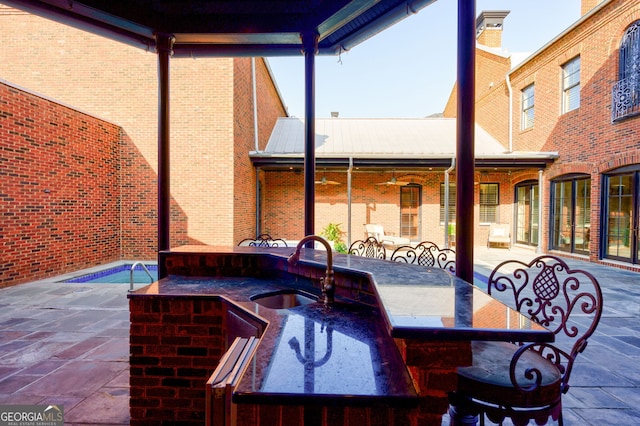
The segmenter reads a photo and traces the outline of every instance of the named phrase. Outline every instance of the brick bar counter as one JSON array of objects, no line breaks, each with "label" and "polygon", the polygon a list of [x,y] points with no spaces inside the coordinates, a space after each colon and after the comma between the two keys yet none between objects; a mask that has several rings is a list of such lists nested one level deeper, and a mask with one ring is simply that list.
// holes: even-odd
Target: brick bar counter
[{"label": "brick bar counter", "polygon": [[[183,246],[160,254],[160,268],[166,270],[167,277],[129,294],[131,321],[130,346],[130,408],[132,425],[186,424],[214,424],[205,385],[236,337],[255,338],[248,361],[242,365],[227,408],[239,426],[280,425],[439,425],[448,408],[447,393],[455,387],[455,367],[471,363],[470,340],[499,340],[548,341],[552,335],[543,328],[511,329],[506,324],[522,324],[518,313],[444,270],[348,255],[333,254],[336,302],[327,307],[315,299],[321,293],[320,280],[326,273],[326,251],[304,248],[295,266],[286,261],[295,248]],[[303,303],[289,307],[266,307],[260,296],[288,294],[293,290],[308,296]]]}]

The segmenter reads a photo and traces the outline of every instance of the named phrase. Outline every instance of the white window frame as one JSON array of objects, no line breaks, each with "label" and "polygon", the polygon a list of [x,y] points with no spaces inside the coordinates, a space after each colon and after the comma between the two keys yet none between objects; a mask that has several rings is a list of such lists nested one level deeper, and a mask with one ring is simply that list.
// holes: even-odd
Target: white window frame
[{"label": "white window frame", "polygon": [[533,127],[534,123],[535,109],[535,84],[530,84],[523,89],[521,93],[522,97],[522,112],[521,129],[525,130]]},{"label": "white window frame", "polygon": [[567,113],[580,107],[580,69],[581,65],[580,56],[577,56],[564,64],[562,67],[562,114]]}]

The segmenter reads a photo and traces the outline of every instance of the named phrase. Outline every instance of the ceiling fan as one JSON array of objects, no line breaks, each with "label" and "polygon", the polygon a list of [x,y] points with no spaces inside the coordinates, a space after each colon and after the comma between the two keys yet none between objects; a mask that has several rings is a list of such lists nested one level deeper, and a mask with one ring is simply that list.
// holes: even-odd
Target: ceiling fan
[{"label": "ceiling fan", "polygon": [[[326,177],[324,173],[321,179],[322,180],[317,180],[316,179],[315,184],[322,185],[340,185],[340,182],[329,180]],[[326,169],[325,172],[326,174]]]},{"label": "ceiling fan", "polygon": [[396,177],[395,176],[395,171],[394,169],[392,178],[388,181],[376,184],[377,185],[389,185],[404,186],[409,184],[411,182],[398,181]]}]

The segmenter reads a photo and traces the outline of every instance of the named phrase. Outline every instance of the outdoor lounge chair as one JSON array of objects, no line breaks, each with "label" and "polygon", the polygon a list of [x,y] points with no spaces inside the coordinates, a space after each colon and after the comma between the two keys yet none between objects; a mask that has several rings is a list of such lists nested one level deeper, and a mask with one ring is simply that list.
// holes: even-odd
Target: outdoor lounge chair
[{"label": "outdoor lounge chair", "polygon": [[511,242],[510,229],[510,224],[505,224],[493,223],[490,224],[488,240],[487,241],[487,248],[490,248],[491,244],[506,244],[508,249],[510,249]]},{"label": "outdoor lounge chair", "polygon": [[383,226],[375,224],[365,224],[366,234],[367,237],[374,237],[378,241],[384,245],[393,248],[403,245],[410,245],[410,239],[402,237],[398,237],[390,235],[385,235]]}]

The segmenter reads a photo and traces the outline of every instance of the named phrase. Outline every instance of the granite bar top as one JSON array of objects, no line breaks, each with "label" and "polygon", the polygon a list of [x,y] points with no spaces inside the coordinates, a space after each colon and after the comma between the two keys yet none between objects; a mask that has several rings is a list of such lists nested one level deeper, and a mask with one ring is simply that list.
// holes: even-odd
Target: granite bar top
[{"label": "granite bar top", "polygon": [[233,401],[263,403],[268,402],[293,404],[300,403],[327,404],[336,405],[343,401],[350,404],[371,403],[372,398],[384,399],[386,404],[404,405],[416,403],[416,392],[393,339],[388,335],[380,309],[360,304],[340,301],[329,307],[312,298],[310,303],[287,309],[266,308],[252,299],[261,295],[291,289],[293,285],[310,293],[312,287],[306,280],[264,279],[249,277],[207,277],[169,276],[131,293],[130,297],[143,297],[147,295],[161,295],[169,297],[187,297],[202,295],[215,295],[225,298],[268,321],[268,326],[261,337],[252,360],[235,389]]},{"label": "granite bar top", "polygon": [[[372,284],[378,300],[378,306],[385,317],[390,336],[400,338],[421,338],[450,340],[553,341],[553,333],[492,297],[480,288],[472,285],[442,269],[351,255],[333,253],[333,267],[335,271],[366,276]],[[200,246],[185,246],[170,250],[174,253],[251,253],[286,258],[294,252],[295,248],[220,247]],[[326,268],[327,256],[326,251],[303,248],[300,253],[300,263]]]}]

